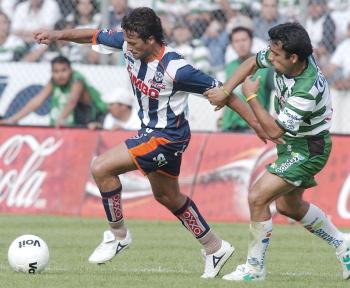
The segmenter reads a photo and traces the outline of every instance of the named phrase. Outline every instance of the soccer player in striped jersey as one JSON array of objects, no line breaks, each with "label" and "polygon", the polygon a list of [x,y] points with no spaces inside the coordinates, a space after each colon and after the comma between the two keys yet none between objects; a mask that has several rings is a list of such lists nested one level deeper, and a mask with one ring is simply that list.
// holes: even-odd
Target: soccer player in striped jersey
[{"label": "soccer player in striped jersey", "polygon": [[[213,278],[218,274],[221,268],[234,251],[233,246],[221,239],[212,231],[192,199],[180,193],[178,178],[182,155],[189,143],[191,135],[187,118],[187,100],[189,92],[202,94],[208,89],[219,85],[218,81],[189,65],[180,55],[165,45],[162,26],[159,18],[152,9],[143,7],[135,9],[123,18],[121,32],[111,30],[75,29],[59,31],[37,31],[34,37],[40,43],[47,44],[57,40],[63,40],[81,43],[93,43],[93,49],[102,53],[110,53],[116,50],[122,50],[134,92],[139,104],[139,115],[142,125],[138,135],[111,149],[97,158],[92,164],[92,173],[102,195],[102,200],[110,228],[104,232],[103,240],[88,259],[92,263],[103,263],[108,261],[131,244],[131,235],[124,222],[121,199],[122,186],[118,175],[138,169],[148,177],[155,199],[173,213],[203,246],[206,260],[203,278]],[[251,110],[237,97],[230,97],[228,105],[237,111],[256,131],[259,137],[263,140],[267,138]]]},{"label": "soccer player in striped jersey", "polygon": [[[306,189],[317,185],[314,176],[326,165],[331,149],[331,141],[329,130],[331,123],[332,110],[329,89],[327,82],[312,56],[312,46],[308,34],[300,24],[294,23],[285,23],[269,29],[270,43],[269,47],[243,62],[239,68],[223,86],[230,92],[240,83],[244,81],[243,92],[256,117],[268,135],[273,139],[283,137],[285,143],[277,145],[278,159],[267,167],[267,171],[263,175],[250,189],[248,199],[251,217],[250,231],[251,239],[249,245],[246,263],[238,266],[236,270],[223,277],[227,280],[264,280],[266,273],[264,259],[271,235],[272,229],[272,221],[269,206],[275,199],[278,212],[298,221],[310,232],[316,235],[336,249],[336,254],[342,266],[344,279],[350,279],[350,237],[337,229],[320,208],[303,200],[303,194]],[[250,77],[258,68],[273,67],[275,71],[274,81],[276,89],[275,106],[276,118],[270,115],[257,100],[257,93],[259,85],[259,80]],[[206,93],[213,105],[223,106],[226,96],[219,90],[214,88]]]}]

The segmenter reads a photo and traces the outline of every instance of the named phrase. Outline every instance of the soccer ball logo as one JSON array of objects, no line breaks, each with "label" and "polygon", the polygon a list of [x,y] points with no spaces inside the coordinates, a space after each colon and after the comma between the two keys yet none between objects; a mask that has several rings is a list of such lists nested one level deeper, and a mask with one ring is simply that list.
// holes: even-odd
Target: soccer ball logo
[{"label": "soccer ball logo", "polygon": [[8,261],[11,267],[17,272],[21,272],[34,274],[43,271],[47,267],[49,259],[49,252],[47,244],[39,237],[34,235],[22,235],[14,240],[11,244],[8,251]]}]

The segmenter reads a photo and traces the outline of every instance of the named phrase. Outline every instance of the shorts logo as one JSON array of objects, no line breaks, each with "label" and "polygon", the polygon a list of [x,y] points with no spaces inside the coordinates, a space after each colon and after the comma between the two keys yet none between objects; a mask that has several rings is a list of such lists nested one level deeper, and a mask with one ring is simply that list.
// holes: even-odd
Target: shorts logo
[{"label": "shorts logo", "polygon": [[154,156],[153,161],[157,162],[157,166],[160,167],[161,167],[167,164],[168,163],[163,153],[158,154],[155,158]]},{"label": "shorts logo", "polygon": [[[293,158],[289,159],[280,165],[276,170],[277,173],[282,173],[286,171],[289,167],[296,163],[305,159],[305,157],[304,157],[298,153],[294,152],[291,153],[292,157]],[[275,162],[274,164],[276,165]],[[273,167],[275,167],[274,165]]]},{"label": "shorts logo", "polygon": [[187,148],[187,144],[184,144],[181,149],[181,150],[175,152],[174,154],[175,156],[179,156],[184,153],[185,149]]}]

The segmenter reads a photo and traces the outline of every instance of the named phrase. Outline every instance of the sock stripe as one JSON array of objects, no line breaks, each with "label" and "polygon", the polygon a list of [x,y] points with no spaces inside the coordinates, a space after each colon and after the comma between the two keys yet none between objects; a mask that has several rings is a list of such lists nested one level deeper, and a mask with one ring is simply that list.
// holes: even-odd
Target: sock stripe
[{"label": "sock stripe", "polygon": [[185,203],[180,209],[179,209],[175,212],[174,213],[175,216],[177,216],[185,212],[189,205],[190,205],[191,200],[188,196]]},{"label": "sock stripe", "polygon": [[122,191],[122,185],[113,190],[108,192],[104,192],[100,191],[100,193],[103,199],[104,198],[108,198],[116,195]]}]

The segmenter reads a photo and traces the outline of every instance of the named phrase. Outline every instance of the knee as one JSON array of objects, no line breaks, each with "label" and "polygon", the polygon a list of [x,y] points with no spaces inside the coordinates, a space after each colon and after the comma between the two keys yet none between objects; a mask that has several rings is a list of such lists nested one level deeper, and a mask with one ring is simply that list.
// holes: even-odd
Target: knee
[{"label": "knee", "polygon": [[92,164],[91,171],[92,174],[95,179],[97,178],[101,178],[106,175],[106,171],[104,161],[102,157],[100,156],[94,160]]},{"label": "knee", "polygon": [[259,207],[264,206],[269,204],[267,200],[258,188],[252,187],[248,195],[248,202],[250,207]]}]

